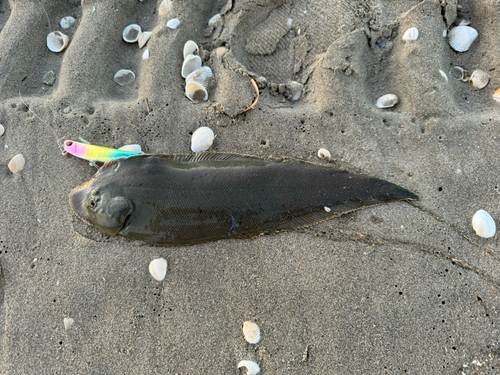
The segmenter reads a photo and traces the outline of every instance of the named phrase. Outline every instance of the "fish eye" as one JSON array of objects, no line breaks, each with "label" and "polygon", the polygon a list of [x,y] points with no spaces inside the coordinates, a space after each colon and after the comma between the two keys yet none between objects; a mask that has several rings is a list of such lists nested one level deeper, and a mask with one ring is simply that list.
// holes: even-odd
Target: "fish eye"
[{"label": "fish eye", "polygon": [[73,145],[73,142],[71,141],[69,141],[65,144],[70,147]]}]

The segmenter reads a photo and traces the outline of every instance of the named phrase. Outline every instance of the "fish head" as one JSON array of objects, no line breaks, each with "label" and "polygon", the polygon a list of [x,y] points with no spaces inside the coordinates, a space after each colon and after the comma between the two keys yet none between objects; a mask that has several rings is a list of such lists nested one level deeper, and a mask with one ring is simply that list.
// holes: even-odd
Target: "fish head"
[{"label": "fish head", "polygon": [[71,141],[72,140],[68,140],[64,142],[64,153],[68,153],[74,155],[77,153],[77,142]]},{"label": "fish head", "polygon": [[72,190],[69,197],[70,204],[76,214],[95,225],[102,231],[108,234],[113,235],[118,234],[123,227],[126,220],[131,213],[133,207],[131,201],[124,197],[112,193],[112,189],[99,189],[93,186],[90,180],[89,183],[83,185]]}]

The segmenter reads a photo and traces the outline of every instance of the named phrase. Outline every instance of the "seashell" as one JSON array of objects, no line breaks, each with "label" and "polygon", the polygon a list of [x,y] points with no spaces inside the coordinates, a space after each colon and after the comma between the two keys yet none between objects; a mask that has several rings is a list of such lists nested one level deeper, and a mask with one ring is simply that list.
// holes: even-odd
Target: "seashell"
[{"label": "seashell", "polygon": [[194,41],[190,40],[186,42],[183,49],[183,55],[184,59],[188,56],[192,54],[194,55],[194,54],[199,52],[199,48],[197,44]]},{"label": "seashell", "polygon": [[318,154],[318,158],[323,159],[327,159],[325,160],[331,159],[331,154],[328,150],[324,148],[320,148],[318,151],[317,156]]},{"label": "seashell", "polygon": [[258,325],[254,322],[250,321],[245,321],[243,324],[243,333],[246,341],[252,344],[257,344],[260,340],[261,336],[260,333],[260,329]]},{"label": "seashell", "polygon": [[129,43],[136,43],[139,39],[141,32],[142,31],[140,26],[136,24],[131,24],[126,27],[123,32],[122,36],[124,41],[128,42]]},{"label": "seashell", "polygon": [[460,80],[464,82],[466,82],[470,79],[467,78],[467,71],[462,68],[458,66],[454,66],[456,67],[451,68],[449,72],[450,77],[454,78],[455,79]]},{"label": "seashell", "polygon": [[127,151],[131,152],[135,152],[137,153],[142,152],[141,146],[138,144],[132,144],[128,145],[125,145],[117,149]]},{"label": "seashell", "polygon": [[406,41],[408,41],[417,40],[419,36],[419,31],[417,28],[413,27],[406,30],[406,31],[403,35],[402,39]]},{"label": "seashell", "polygon": [[64,324],[65,330],[67,330],[71,328],[75,322],[74,319],[70,318],[64,318]]},{"label": "seashell", "polygon": [[75,18],[74,18],[70,16],[66,16],[61,19],[60,24],[61,28],[66,29],[70,28],[75,22]]},{"label": "seashell", "polygon": [[169,20],[166,25],[168,27],[172,29],[176,29],[180,23],[180,20],[176,18]]},{"label": "seashell", "polygon": [[256,362],[251,361],[247,360],[243,360],[238,363],[238,368],[245,367],[247,370],[247,375],[255,375],[259,373],[260,372],[260,368]]},{"label": "seashell", "polygon": [[206,127],[200,127],[193,133],[191,141],[191,150],[194,152],[198,152],[207,151],[212,145],[215,137],[214,133],[210,128]]},{"label": "seashell", "polygon": [[500,89],[498,89],[498,91],[497,89],[493,95],[493,99],[497,101],[498,102],[500,102]]},{"label": "seashell", "polygon": [[114,77],[114,81],[118,84],[122,86],[130,84],[134,82],[135,80],[135,74],[130,70],[125,69],[121,69],[116,73]]},{"label": "seashell", "polygon": [[472,219],[472,226],[476,233],[478,235],[484,238],[489,238],[494,236],[496,232],[496,227],[495,222],[489,213],[484,210],[478,210],[474,215]]},{"label": "seashell", "polygon": [[473,71],[469,79],[470,84],[471,83],[473,87],[477,89],[481,89],[487,86],[490,80],[490,76],[485,72],[481,70],[476,70],[474,71]]},{"label": "seashell", "polygon": [[67,47],[69,43],[69,37],[66,35],[58,31],[50,32],[47,36],[47,47],[53,52],[61,52]]},{"label": "seashell", "polygon": [[149,269],[150,273],[156,280],[161,281],[165,278],[166,273],[167,269],[167,261],[163,258],[158,258],[150,262]]},{"label": "seashell", "polygon": [[467,26],[458,26],[452,29],[451,29],[448,35],[450,45],[455,51],[459,52],[463,52],[468,51],[473,42],[478,36],[478,32],[474,28]]},{"label": "seashell", "polygon": [[213,17],[212,16],[208,22],[208,26],[216,28],[222,20],[221,15],[219,14],[215,14]]},{"label": "seashell", "polygon": [[163,0],[160,5],[159,8],[159,15],[162,16],[163,16],[170,12],[170,11],[172,7],[172,0]]},{"label": "seashell", "polygon": [[149,53],[149,49],[145,49],[142,55],[142,59],[145,60],[147,60],[148,59],[150,54]]},{"label": "seashell", "polygon": [[382,96],[377,100],[376,105],[379,108],[388,108],[392,107],[396,104],[398,103],[398,98],[396,95],[392,94],[387,94]]},{"label": "seashell", "polygon": [[191,55],[186,56],[183,62],[181,73],[182,77],[185,78],[191,73],[198,69],[202,67],[202,62],[200,56],[191,54]]},{"label": "seashell", "polygon": [[5,130],[4,126],[0,124],[0,136],[2,136],[4,134]]},{"label": "seashell", "polygon": [[12,158],[8,165],[9,170],[13,173],[17,173],[24,169],[25,163],[25,159],[23,155],[22,154],[18,154]]},{"label": "seashell", "polygon": [[139,48],[143,48],[150,38],[152,34],[152,32],[148,31],[146,32],[141,32],[139,36],[138,41]]},{"label": "seashell", "polygon": [[[191,101],[200,99],[204,100],[208,100],[208,94],[207,89],[210,79],[213,75],[212,70],[207,66],[200,68],[189,74],[186,78],[186,83],[185,94]],[[203,95],[203,97],[200,96]]]}]

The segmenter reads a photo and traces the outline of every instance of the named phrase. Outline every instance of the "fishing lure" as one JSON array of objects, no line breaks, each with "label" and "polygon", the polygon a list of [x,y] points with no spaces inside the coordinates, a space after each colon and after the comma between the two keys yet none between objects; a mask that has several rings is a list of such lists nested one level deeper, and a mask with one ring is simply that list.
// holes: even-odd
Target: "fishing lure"
[{"label": "fishing lure", "polygon": [[143,154],[143,151],[131,151],[133,145],[124,146],[118,149],[114,149],[105,147],[82,143],[70,140],[64,142],[63,149],[64,147],[63,155],[70,154],[82,159],[90,161],[92,166],[96,162],[104,163],[111,160],[123,157],[126,157]]}]

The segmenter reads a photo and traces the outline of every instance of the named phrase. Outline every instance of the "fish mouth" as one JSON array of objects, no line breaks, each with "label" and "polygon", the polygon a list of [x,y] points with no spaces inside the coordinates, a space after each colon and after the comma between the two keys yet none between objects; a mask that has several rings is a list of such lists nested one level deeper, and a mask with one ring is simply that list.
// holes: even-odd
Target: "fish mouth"
[{"label": "fish mouth", "polygon": [[69,197],[69,201],[70,205],[75,213],[86,221],[90,222],[90,218],[87,211],[86,204],[90,192],[86,189],[82,189],[81,187],[77,187],[71,191]]}]

